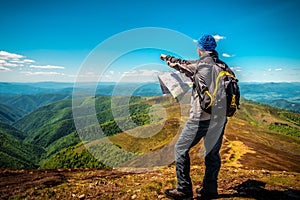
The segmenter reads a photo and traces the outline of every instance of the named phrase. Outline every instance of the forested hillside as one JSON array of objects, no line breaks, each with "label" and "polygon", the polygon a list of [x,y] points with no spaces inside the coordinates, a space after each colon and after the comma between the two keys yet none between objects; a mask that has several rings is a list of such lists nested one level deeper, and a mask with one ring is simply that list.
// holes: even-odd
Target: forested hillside
[{"label": "forested hillside", "polygon": [[[300,156],[300,139],[299,114],[293,113],[272,107],[250,102],[242,104],[241,109],[236,116],[230,119],[227,126],[222,151],[224,155],[222,161],[231,166],[245,166],[256,169],[263,169],[261,168],[294,171],[300,171],[298,159]],[[74,167],[79,167],[81,162],[82,167],[92,166],[91,163],[85,164],[83,157],[89,157],[90,162],[96,157],[100,163],[94,163],[97,165],[106,163],[106,167],[125,165],[135,167],[149,167],[161,162],[157,156],[162,148],[172,144],[180,132],[184,123],[187,120],[189,104],[183,104],[181,109],[178,103],[174,103],[167,98],[161,97],[152,97],[145,100],[150,105],[159,103],[163,105],[167,112],[166,121],[160,120],[151,123],[151,125],[144,125],[128,131],[115,134],[107,138],[99,138],[89,142],[69,147],[52,156],[43,162],[42,167]],[[201,145],[192,150],[191,157],[198,157]],[[76,164],[72,165],[65,158],[76,161]],[[162,129],[153,135],[157,127]],[[199,165],[201,160],[194,158]],[[92,155],[87,155],[87,148]],[[264,155],[269,155],[265,158],[264,159]]]},{"label": "forested hillside", "polygon": [[0,164],[0,168],[37,168],[41,159],[41,156],[45,153],[43,148],[35,145],[30,144],[23,142],[24,137],[25,139],[25,134],[11,126],[7,124],[0,122],[0,158],[1,156]]},{"label": "forested hillside", "polygon": [[[39,108],[33,112],[19,120],[13,126],[17,128],[15,129],[19,134],[18,138],[21,143],[38,146],[40,148],[38,156],[43,155],[39,161],[44,159],[48,159],[65,148],[64,152],[67,152],[69,147],[70,148],[77,145],[81,140],[76,132],[76,130],[72,114],[72,100],[62,100]],[[114,118],[111,108],[111,97],[97,97],[95,100],[98,121],[105,135],[110,136],[122,132],[122,131],[118,126],[118,124],[126,124],[127,119],[126,117]],[[149,112],[150,106],[142,97],[132,97],[130,101],[129,110],[131,119],[136,123],[134,124],[141,126],[150,122]],[[92,131],[93,127],[88,127],[86,137],[98,139]],[[86,163],[81,160],[80,164],[76,163],[76,167],[83,167]],[[91,102],[88,97],[85,101],[85,106],[89,105]],[[115,109],[121,110],[124,108],[116,106]],[[13,132],[10,132],[11,135],[17,135]],[[125,129],[131,129],[130,125],[129,127],[125,127]],[[91,126],[98,126],[98,124],[94,124]],[[86,150],[85,154],[90,156]],[[102,163],[98,166],[104,166]],[[31,168],[35,166],[27,166]]]}]

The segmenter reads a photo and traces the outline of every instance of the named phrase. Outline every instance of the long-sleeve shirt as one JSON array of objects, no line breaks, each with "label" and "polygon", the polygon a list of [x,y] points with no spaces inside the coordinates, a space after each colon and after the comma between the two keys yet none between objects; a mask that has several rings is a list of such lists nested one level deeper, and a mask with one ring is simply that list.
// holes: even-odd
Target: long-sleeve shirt
[{"label": "long-sleeve shirt", "polygon": [[[199,60],[184,60],[180,59],[170,56],[166,56],[166,61],[169,66],[183,73],[188,77],[190,77],[193,82],[194,80],[194,76],[197,72],[200,81],[205,85],[209,85],[211,81],[211,76],[212,66],[218,57],[218,53],[215,51],[205,51],[201,56]],[[200,98],[195,86],[194,85],[192,92],[190,106],[191,104],[190,115],[190,119],[194,120],[198,120],[202,121],[211,119],[211,115],[207,112],[203,111],[200,105]]]}]

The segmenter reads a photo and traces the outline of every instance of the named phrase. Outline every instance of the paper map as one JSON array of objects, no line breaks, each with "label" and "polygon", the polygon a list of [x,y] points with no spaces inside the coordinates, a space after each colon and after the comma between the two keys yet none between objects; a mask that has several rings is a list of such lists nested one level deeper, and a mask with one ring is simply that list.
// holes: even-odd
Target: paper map
[{"label": "paper map", "polygon": [[192,87],[193,83],[190,78],[186,77],[183,73],[175,72],[165,72],[164,74],[158,75],[158,77],[162,91],[163,94],[170,94],[175,98],[181,97],[182,96]]}]

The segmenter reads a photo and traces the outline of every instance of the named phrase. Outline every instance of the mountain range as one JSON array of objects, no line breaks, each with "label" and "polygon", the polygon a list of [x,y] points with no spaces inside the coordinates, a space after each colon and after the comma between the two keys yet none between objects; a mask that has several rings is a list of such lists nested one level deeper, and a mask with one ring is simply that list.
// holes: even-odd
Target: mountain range
[{"label": "mountain range", "polygon": [[[25,115],[39,107],[59,100],[72,98],[72,93],[75,86],[76,91],[81,91],[93,93],[97,96],[132,96],[130,95],[139,96],[162,96],[160,85],[157,83],[112,83],[108,82],[100,83],[81,83],[77,84],[71,83],[49,82],[27,83],[8,83],[2,82],[0,85],[0,104],[3,104],[7,106],[21,110]],[[255,83],[241,82],[240,85],[241,94],[244,98],[286,109],[297,112],[300,112],[300,82],[296,82],[288,83],[284,82],[280,83]],[[6,119],[10,121],[15,119]]]},{"label": "mountain range", "polygon": [[[96,198],[100,196],[104,198],[133,199],[140,195],[132,190],[141,186],[132,184],[144,180],[141,187],[146,199],[162,199],[163,185],[175,186],[175,182],[169,178],[174,175],[173,147],[189,115],[189,94],[178,103],[168,95],[162,97],[159,85],[154,83],[142,84],[119,84],[115,90],[116,83],[107,83],[97,86],[96,96],[80,97],[80,105],[72,102],[73,85],[69,83],[1,83],[0,102],[0,180],[0,196],[4,198],[16,195],[16,199],[36,196],[42,198],[66,198],[75,197],[80,199],[87,197]],[[236,115],[228,120],[221,153],[223,167],[220,176],[220,185],[223,194],[227,192],[226,187],[238,182],[237,191],[255,198],[278,196],[283,199],[298,198],[298,185],[300,169],[300,124],[298,83],[241,83],[242,105]],[[203,168],[203,142],[199,142],[190,152],[192,168],[191,175],[194,180],[199,180],[199,174],[195,170]],[[77,129],[73,117],[86,122],[92,121],[89,126]],[[84,192],[78,188],[78,184],[85,184],[85,179],[92,183],[95,178],[101,181],[89,185]],[[93,84],[83,84],[79,91],[91,93]],[[281,191],[264,190],[261,186],[264,182]],[[144,169],[147,173],[123,173],[122,170],[139,170]],[[92,120],[93,116],[85,114],[94,107],[97,121]],[[249,183],[243,177],[251,178],[262,181]],[[88,189],[92,187],[104,192],[95,194]],[[114,190],[119,191],[116,197],[111,191],[112,185],[117,185]],[[81,116],[74,116],[74,109],[80,111]],[[159,166],[161,171],[151,171]],[[128,107],[124,106],[121,102],[128,102]],[[103,134],[99,134],[99,126],[103,130]],[[162,177],[154,182],[153,177]],[[228,188],[230,196],[233,190]],[[127,188],[126,192],[119,188]],[[7,189],[8,185],[14,189]],[[75,191],[82,191],[77,195]],[[114,168],[121,170],[115,172]]]},{"label": "mountain range", "polygon": [[[58,101],[41,107],[10,125],[2,121],[0,131],[2,139],[0,152],[5,159],[1,159],[0,167],[29,168],[40,167],[44,168],[102,167],[120,166],[124,163],[129,166],[136,167],[146,167],[150,156],[152,165],[161,162],[157,156],[166,144],[171,144],[188,117],[188,101],[184,102],[181,106],[177,103],[172,102],[169,97],[132,97],[130,105],[130,116],[139,126],[135,128],[130,127],[126,128],[130,133],[117,127],[120,122],[126,123],[127,118],[115,118],[112,113],[111,107],[111,97],[96,97],[96,110],[98,121],[106,137],[94,135],[93,126],[98,126],[98,123],[86,128],[84,136],[79,137],[74,124],[72,113],[72,103],[70,99]],[[230,119],[226,131],[226,141],[222,150],[227,157],[223,162],[236,166],[246,166],[250,168],[261,169],[295,171],[300,172],[299,164],[300,150],[300,114],[256,103],[248,100],[244,100],[241,109],[235,117]],[[154,119],[149,116],[161,116],[161,110],[150,109],[157,104],[162,105],[166,113],[166,119],[158,118]],[[201,148],[192,151],[192,156],[197,156]],[[157,127],[162,128],[154,135],[150,135]],[[95,151],[100,158],[95,159]],[[87,98],[85,104],[92,102]],[[108,138],[110,143],[105,142]],[[243,158],[246,153],[247,159]],[[89,139],[85,141],[84,137]],[[89,119],[88,115],[85,120]]]},{"label": "mountain range", "polygon": [[[104,153],[110,151],[128,158],[129,160],[138,155],[147,153],[152,149],[158,149],[174,136],[182,121],[179,117],[169,117],[164,126],[170,126],[160,133],[156,142],[145,145],[147,140],[140,140],[136,141],[123,133],[124,128],[120,129],[119,124],[128,124],[126,116],[114,116],[111,109],[112,100],[111,95],[119,95],[121,99],[127,95],[132,95],[130,102],[130,116],[140,127],[151,123],[152,128],[162,126],[159,118],[154,124],[150,117],[156,115],[158,111],[150,109],[157,104],[165,106],[167,110],[176,110],[168,97],[159,97],[161,93],[159,85],[154,83],[141,84],[133,83],[124,84],[106,83],[101,84],[89,83],[80,84],[80,90],[87,91],[97,86],[95,100],[97,119],[106,136],[109,136],[110,140],[114,141],[115,145],[106,144],[101,144],[103,139],[93,132],[99,124],[93,124],[85,130],[86,134],[83,139],[78,136],[74,122],[72,111],[72,93],[74,84],[69,83],[43,82],[41,83],[1,83],[0,104],[0,112],[1,132],[3,140],[1,149],[4,157],[10,156],[16,162],[11,166],[29,168],[43,166],[49,166],[56,167],[64,165],[57,160],[61,153],[79,157],[77,149],[81,149],[85,139],[93,140],[92,144],[96,144],[93,148]],[[300,83],[241,83],[240,87],[243,98],[243,112],[239,112],[238,119],[262,128],[267,132],[273,131],[290,135],[297,138],[299,134],[299,117],[298,113],[300,94],[299,89]],[[35,158],[29,157],[24,164],[23,157],[17,157],[14,151],[18,152],[21,149],[27,150],[19,155],[29,154]],[[259,109],[260,116],[254,115],[250,109],[253,105],[262,107]],[[87,107],[93,107],[93,101],[87,96],[83,103]],[[124,144],[125,141],[137,142],[134,148]],[[118,150],[114,146],[130,150],[128,154]],[[30,147],[34,147],[38,152],[29,152]],[[276,109],[269,106],[275,106],[287,109],[285,110]],[[271,114],[267,120],[263,119],[267,113]],[[148,132],[138,127],[135,131]],[[184,104],[188,111],[188,99]],[[9,167],[8,163],[3,163],[2,167]],[[120,105],[115,109],[122,110],[122,106]],[[135,128],[129,125],[126,130]],[[90,156],[88,152],[84,152],[85,156]],[[85,116],[85,120],[89,120],[89,116]],[[149,149],[144,149],[147,145]],[[19,149],[12,150],[16,147]]]}]

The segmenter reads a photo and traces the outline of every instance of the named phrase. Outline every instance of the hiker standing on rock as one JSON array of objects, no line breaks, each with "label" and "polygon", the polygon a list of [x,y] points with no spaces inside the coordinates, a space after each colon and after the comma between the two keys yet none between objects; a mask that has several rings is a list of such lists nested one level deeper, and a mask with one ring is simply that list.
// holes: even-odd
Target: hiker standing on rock
[{"label": "hiker standing on rock", "polygon": [[212,81],[212,66],[217,62],[227,66],[226,64],[218,59],[218,54],[215,50],[217,45],[213,36],[209,35],[203,35],[197,43],[197,51],[200,58],[192,61],[179,59],[168,55],[161,54],[160,59],[166,61],[169,66],[183,73],[190,78],[194,83],[191,99],[190,119],[187,122],[174,148],[177,182],[177,187],[172,189],[166,189],[165,194],[168,198],[175,199],[192,199],[193,195],[192,184],[190,176],[190,163],[189,150],[199,142],[204,137],[205,155],[205,173],[201,188],[196,189],[196,193],[201,194],[201,197],[208,198],[218,198],[217,183],[218,174],[221,166],[221,160],[219,152],[222,144],[222,140],[227,119],[226,114],[221,115],[219,114],[207,113],[201,108],[200,103],[199,92],[197,92],[195,84],[195,75],[198,74],[198,78],[201,83],[200,85],[209,87]]}]

